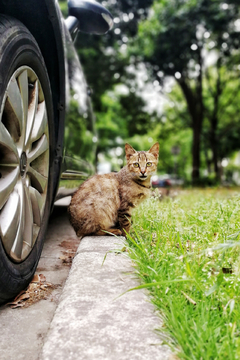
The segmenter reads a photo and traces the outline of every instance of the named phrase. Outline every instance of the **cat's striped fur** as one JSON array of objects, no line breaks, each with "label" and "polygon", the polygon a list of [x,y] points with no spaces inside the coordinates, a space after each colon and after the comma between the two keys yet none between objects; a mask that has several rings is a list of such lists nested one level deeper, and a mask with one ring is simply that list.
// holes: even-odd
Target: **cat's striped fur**
[{"label": "cat's striped fur", "polygon": [[151,194],[150,185],[150,179],[152,174],[156,171],[159,151],[159,144],[155,143],[149,151],[135,151],[128,143],[125,146],[127,165],[121,169],[118,173],[112,173],[94,176],[82,184],[73,196],[71,203],[68,209],[70,221],[78,237],[82,237],[86,235],[105,235],[108,233],[119,235],[124,235],[129,231],[131,224],[131,217],[132,209],[138,205]]}]

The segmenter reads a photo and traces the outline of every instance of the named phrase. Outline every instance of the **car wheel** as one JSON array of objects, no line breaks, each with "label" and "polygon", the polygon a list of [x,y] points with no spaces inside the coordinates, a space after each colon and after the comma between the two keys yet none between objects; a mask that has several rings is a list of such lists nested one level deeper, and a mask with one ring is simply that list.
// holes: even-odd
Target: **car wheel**
[{"label": "car wheel", "polygon": [[15,19],[1,15],[0,20],[0,303],[12,298],[27,286],[34,274],[41,253],[52,201],[51,183],[53,170],[53,163],[54,125],[51,90],[47,72],[42,55],[34,38],[24,25]]}]

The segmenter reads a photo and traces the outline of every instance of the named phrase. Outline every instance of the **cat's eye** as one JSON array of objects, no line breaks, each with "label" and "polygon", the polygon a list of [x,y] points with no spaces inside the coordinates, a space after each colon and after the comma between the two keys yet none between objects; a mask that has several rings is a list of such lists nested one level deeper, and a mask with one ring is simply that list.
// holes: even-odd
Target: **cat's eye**
[{"label": "cat's eye", "polygon": [[149,162],[146,164],[148,168],[149,167],[153,165],[151,164],[153,163]]},{"label": "cat's eye", "polygon": [[137,163],[133,163],[133,165],[135,168],[139,167],[139,163],[135,162]]}]

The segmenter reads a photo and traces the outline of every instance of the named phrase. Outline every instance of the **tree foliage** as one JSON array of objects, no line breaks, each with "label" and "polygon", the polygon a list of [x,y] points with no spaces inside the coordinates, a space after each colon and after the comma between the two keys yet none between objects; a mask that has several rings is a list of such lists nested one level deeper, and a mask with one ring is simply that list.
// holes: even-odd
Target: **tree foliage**
[{"label": "tree foliage", "polygon": [[[172,173],[176,159],[179,163],[178,170],[179,174],[189,174],[190,164],[190,153],[192,158],[192,180],[197,180],[203,167],[215,172],[217,178],[220,174],[219,165],[224,157],[230,156],[233,151],[239,148],[238,141],[240,133],[238,117],[239,105],[240,41],[240,8],[238,0],[228,0],[224,2],[216,0],[109,0],[102,2],[114,15],[114,29],[104,36],[80,34],[75,44],[89,84],[93,90],[92,97],[99,139],[98,152],[106,152],[112,148],[122,146],[125,141],[130,141],[137,149],[148,148],[152,141],[160,140],[160,159],[159,170]],[[149,75],[147,82],[159,83],[159,88],[168,82],[169,77],[173,77],[178,85],[166,96],[170,99],[160,114],[149,112],[138,88],[139,82],[136,76],[139,63],[144,63]],[[177,158],[170,152],[174,145],[180,146],[180,153]],[[122,83],[128,91],[119,94],[117,89]],[[136,70],[129,73],[129,65]],[[62,6],[66,8],[66,2],[61,2]]]},{"label": "tree foliage", "polygon": [[[219,70],[223,66],[229,70],[233,70],[239,57],[240,39],[237,26],[239,19],[240,8],[236,1],[230,0],[226,3],[210,0],[158,0],[154,2],[150,18],[141,23],[137,43],[133,52],[138,60],[142,53],[142,61],[147,62],[150,74],[161,83],[168,76],[173,76],[182,90],[187,106],[191,121],[191,127],[193,131],[193,143],[192,147],[193,169],[192,176],[195,181],[199,179],[201,140],[204,118],[208,116],[203,94],[203,82],[206,77],[211,56],[215,58],[214,65]],[[216,152],[217,144],[216,132],[218,127],[217,108],[222,85],[219,75],[213,85],[212,99],[216,106],[208,119],[211,124],[211,142],[214,161],[217,165],[217,156]]]},{"label": "tree foliage", "polygon": [[93,90],[92,100],[96,111],[101,111],[101,95],[112,88],[117,84],[125,81],[128,76],[126,70],[129,63],[129,59],[126,55],[126,48],[130,38],[137,34],[139,20],[146,18],[149,8],[154,0],[124,0],[118,1],[111,0],[102,2],[112,13],[115,22],[113,30],[103,36],[89,35],[79,33],[76,43],[76,45],[89,85]]}]

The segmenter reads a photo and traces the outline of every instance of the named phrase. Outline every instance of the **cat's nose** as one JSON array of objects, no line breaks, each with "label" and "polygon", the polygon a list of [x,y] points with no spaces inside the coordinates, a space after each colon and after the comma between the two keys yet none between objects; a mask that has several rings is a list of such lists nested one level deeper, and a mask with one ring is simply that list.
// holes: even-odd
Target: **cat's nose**
[{"label": "cat's nose", "polygon": [[145,174],[146,170],[145,168],[142,168],[141,171],[142,174]]}]

